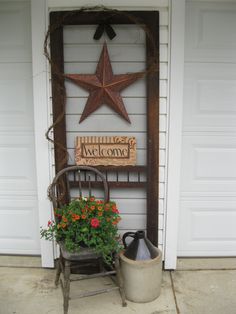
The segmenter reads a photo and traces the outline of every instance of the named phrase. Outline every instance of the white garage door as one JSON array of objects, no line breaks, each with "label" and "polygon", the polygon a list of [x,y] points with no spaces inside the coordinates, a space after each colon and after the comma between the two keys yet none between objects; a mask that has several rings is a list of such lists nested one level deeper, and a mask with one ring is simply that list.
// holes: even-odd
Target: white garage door
[{"label": "white garage door", "polygon": [[187,2],[186,13],[185,72],[183,131],[182,169],[181,182],[181,203],[178,248],[178,256],[231,256],[236,255],[236,3],[191,1]]},{"label": "white garage door", "polygon": [[39,235],[36,188],[33,117],[32,82],[30,16],[30,2],[0,1],[0,254],[39,254]]}]

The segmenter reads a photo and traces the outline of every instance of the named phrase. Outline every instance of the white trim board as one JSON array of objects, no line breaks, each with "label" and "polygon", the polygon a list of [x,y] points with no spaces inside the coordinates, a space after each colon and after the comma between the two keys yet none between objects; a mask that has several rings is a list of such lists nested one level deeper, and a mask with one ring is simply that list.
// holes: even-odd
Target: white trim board
[{"label": "white trim board", "polygon": [[167,203],[166,220],[165,243],[165,269],[175,269],[177,260],[177,244],[178,226],[179,204],[180,176],[181,153],[182,125],[183,95],[184,62],[184,42],[185,20],[185,0],[177,1],[172,1],[170,17],[171,36],[170,41],[170,60],[169,103],[169,128],[167,174]]},{"label": "white trim board", "polygon": [[164,7],[168,6],[168,4],[169,0],[146,0],[145,2],[142,0],[135,0],[135,4],[133,1],[125,0],[120,0],[117,5],[117,0],[100,0],[99,2],[96,0],[66,0],[68,1],[62,0],[48,0],[48,6],[51,8],[76,8],[84,6],[103,6],[115,8],[132,8],[132,10],[137,9],[137,10],[152,9],[158,7]]},{"label": "white trim board", "polygon": [[[47,190],[50,183],[50,156],[49,145],[44,135],[48,127],[48,109],[47,74],[47,65],[45,56],[43,54],[43,45],[46,29],[46,14],[47,8],[45,0],[31,0],[31,13],[32,35],[32,56],[33,78],[33,88],[34,110],[35,143],[37,180],[38,199],[39,221],[39,225],[44,227],[49,219],[51,219],[51,205],[47,197]],[[40,240],[41,252],[41,257],[42,267],[54,267],[54,258],[53,245],[50,241]]]}]

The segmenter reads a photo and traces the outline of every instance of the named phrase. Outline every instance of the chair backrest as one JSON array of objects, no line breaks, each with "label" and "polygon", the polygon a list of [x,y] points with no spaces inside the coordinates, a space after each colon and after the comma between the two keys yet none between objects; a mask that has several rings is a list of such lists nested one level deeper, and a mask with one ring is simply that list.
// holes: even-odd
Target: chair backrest
[{"label": "chair backrest", "polygon": [[[104,175],[100,171],[95,168],[88,166],[72,166],[65,168],[58,172],[54,178],[51,185],[49,187],[48,191],[48,195],[53,204],[54,208],[57,208],[60,204],[67,203],[71,201],[71,185],[73,182],[73,187],[77,186],[79,189],[79,196],[82,197],[82,184],[86,183],[89,192],[89,196],[91,196],[91,184],[93,183],[90,179],[90,174],[94,174],[96,178],[96,182],[98,182],[97,177],[100,178],[100,182],[102,186],[104,194],[104,201],[105,203],[109,201],[109,189],[107,181]],[[88,179],[81,180],[81,172],[88,174]]]}]

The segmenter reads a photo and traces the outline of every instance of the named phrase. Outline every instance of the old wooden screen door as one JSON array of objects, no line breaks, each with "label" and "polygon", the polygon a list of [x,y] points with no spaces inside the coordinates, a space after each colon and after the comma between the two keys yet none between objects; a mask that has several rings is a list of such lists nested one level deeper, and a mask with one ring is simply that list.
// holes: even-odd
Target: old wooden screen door
[{"label": "old wooden screen door", "polygon": [[[108,19],[110,24],[123,25],[138,24],[145,29],[146,37],[146,67],[148,70],[153,63],[155,66],[155,71],[148,71],[146,77],[146,124],[147,158],[146,166],[105,166],[96,168],[107,174],[108,171],[117,172],[127,172],[129,178],[129,173],[137,173],[137,182],[123,181],[120,180],[109,182],[111,188],[121,187],[124,188],[146,188],[147,198],[147,235],[154,245],[158,245],[158,187],[159,177],[158,173],[159,165],[159,12],[155,11],[117,11],[117,14],[109,11],[74,11],[68,12],[64,11],[62,12],[51,12],[50,17],[50,23],[51,29],[50,38],[51,58],[52,64],[56,65],[57,71],[64,72],[63,37],[63,27],[67,25],[97,25]],[[53,112],[54,132],[54,142],[60,145],[55,145],[55,162],[56,172],[67,166],[66,151],[61,149],[61,147],[67,147],[66,132],[66,122],[65,115],[58,119],[64,111],[64,100],[59,90],[64,87],[64,80],[59,79],[54,67],[52,65],[52,90]],[[146,182],[140,180],[140,173],[146,174]],[[100,182],[94,182],[95,186],[99,186]]]}]

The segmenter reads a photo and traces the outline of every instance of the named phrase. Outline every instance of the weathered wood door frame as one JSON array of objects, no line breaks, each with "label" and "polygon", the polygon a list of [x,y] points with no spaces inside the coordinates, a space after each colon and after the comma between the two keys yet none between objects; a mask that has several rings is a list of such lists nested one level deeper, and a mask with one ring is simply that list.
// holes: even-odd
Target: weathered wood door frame
[{"label": "weathered wood door frame", "polygon": [[[154,61],[157,67],[159,64],[159,12],[155,11],[119,11],[119,14],[110,13],[109,11],[83,12],[79,11],[50,12],[50,25],[54,25],[61,24],[50,35],[51,57],[52,62],[57,65],[57,69],[62,73],[64,72],[63,39],[63,26],[68,25],[97,25],[105,19],[109,19],[109,24],[136,24],[128,16],[133,16],[135,20],[138,20],[140,24],[144,25],[150,36],[146,36],[146,64],[147,70]],[[159,71],[148,72],[146,78],[147,102],[147,165],[145,169],[147,177],[146,187],[147,193],[147,236],[156,246],[158,243],[158,202],[159,194],[158,190],[159,180]],[[52,70],[52,86],[53,108],[53,121],[55,122],[64,110],[64,101],[61,95],[58,91],[58,77]],[[64,117],[54,127],[54,141],[65,147],[66,147],[66,122]],[[66,157],[66,151],[64,157],[62,150],[57,146],[55,146],[55,158],[56,172],[67,166]],[[66,160],[62,164],[60,161],[64,159]]]}]

